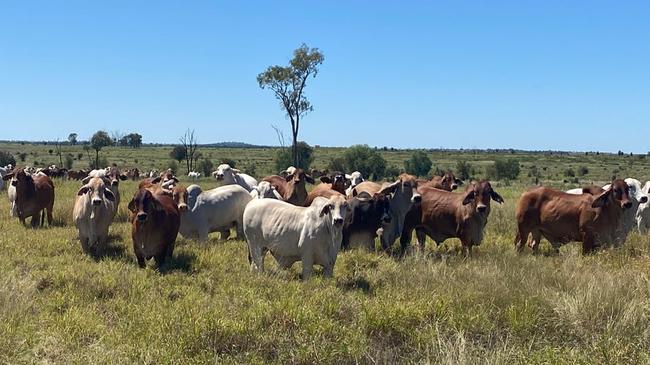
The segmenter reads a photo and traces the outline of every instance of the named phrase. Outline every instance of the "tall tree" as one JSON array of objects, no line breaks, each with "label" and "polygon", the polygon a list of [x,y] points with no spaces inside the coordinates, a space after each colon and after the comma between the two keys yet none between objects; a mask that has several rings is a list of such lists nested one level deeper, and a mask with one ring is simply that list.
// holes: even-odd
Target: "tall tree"
[{"label": "tall tree", "polygon": [[127,136],[128,138],[128,143],[131,148],[140,148],[142,144],[142,135],[141,135],[137,133],[131,133]]},{"label": "tall tree", "polygon": [[106,131],[97,131],[91,138],[90,143],[92,148],[96,151],[95,164],[95,168],[99,168],[99,153],[103,147],[109,146],[113,145],[113,141]]},{"label": "tall tree", "polygon": [[187,155],[187,151],[185,147],[180,145],[176,145],[170,152],[169,156],[180,163],[182,161],[186,159]]},{"label": "tall tree", "polygon": [[313,107],[304,94],[307,80],[310,76],[315,77],[318,72],[318,66],[322,64],[324,60],[324,55],[316,48],[309,48],[306,44],[302,44],[299,48],[295,50],[288,66],[281,66],[277,65],[271,66],[257,76],[258,85],[263,89],[268,88],[273,91],[274,95],[281,103],[282,108],[286,111],[287,116],[291,123],[292,129],[292,149],[293,165],[297,166],[299,164],[297,151],[298,135],[300,124],[300,118],[308,112],[313,110]]},{"label": "tall tree", "polygon": [[71,145],[76,145],[78,136],[77,133],[70,133],[68,137],[68,140]]},{"label": "tall tree", "polygon": [[187,129],[184,135],[180,139],[182,145],[186,151],[186,155],[185,159],[186,161],[187,173],[193,171],[193,167],[195,160],[195,156],[197,152],[198,147],[198,143],[195,134],[194,130]]}]

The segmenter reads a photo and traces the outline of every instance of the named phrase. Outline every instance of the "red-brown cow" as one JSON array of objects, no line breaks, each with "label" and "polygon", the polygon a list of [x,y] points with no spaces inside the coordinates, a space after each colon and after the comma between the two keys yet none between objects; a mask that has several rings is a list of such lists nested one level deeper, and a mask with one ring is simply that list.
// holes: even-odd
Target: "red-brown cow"
[{"label": "red-brown cow", "polygon": [[[590,193],[575,195],[544,187],[535,188],[522,194],[516,209],[516,215],[518,227],[515,242],[518,251],[522,250],[532,233],[532,240],[529,245],[535,253],[537,251],[542,236],[547,239],[557,251],[562,244],[572,241],[582,242],[582,248],[583,254],[588,254],[598,245],[616,242],[616,229],[625,210],[633,206],[629,194],[629,188],[624,180],[618,179],[613,181],[609,189],[596,195]],[[596,188],[592,192],[599,193]]]},{"label": "red-brown cow", "polygon": [[141,268],[145,267],[145,261],[153,257],[159,267],[172,257],[176,238],[180,227],[180,214],[177,205],[169,195],[155,195],[146,189],[140,189],[135,194],[128,207],[131,213],[132,235],[134,251],[138,264]]},{"label": "red-brown cow", "polygon": [[409,245],[413,229],[415,229],[419,247],[424,248],[426,234],[439,244],[449,238],[460,238],[466,257],[471,255],[472,247],[481,244],[485,227],[490,211],[490,201],[493,200],[499,203],[504,203],[503,199],[492,187],[488,181],[474,182],[467,187],[465,192],[461,194],[454,193],[431,187],[426,187],[418,189],[422,196],[420,211],[410,211],[406,218],[400,241],[403,251]]},{"label": "red-brown cow", "polygon": [[[15,199],[15,203],[17,215],[21,223],[25,226],[25,219],[31,216],[31,223],[32,227],[36,227],[39,223],[39,214],[46,209],[47,215],[48,225],[52,226],[53,217],[52,215],[55,195],[53,182],[48,176],[40,174],[32,176],[24,171],[24,169],[18,169],[2,177],[4,181],[12,179],[11,184],[15,189],[16,194]],[[40,225],[43,226],[45,211],[40,220]]]},{"label": "red-brown cow", "polygon": [[324,197],[329,199],[332,196],[342,194],[345,198],[346,181],[345,174],[339,172],[335,172],[332,177],[328,176],[320,176],[321,183],[312,189],[309,193],[306,201],[304,206],[310,206],[314,199],[319,196]]},{"label": "red-brown cow", "polygon": [[463,181],[455,177],[452,171],[448,171],[442,176],[434,176],[429,180],[418,180],[418,187],[431,187],[448,191],[452,191],[457,189],[457,187],[463,184]]},{"label": "red-brown cow", "polygon": [[286,176],[286,178],[276,175],[267,176],[262,180],[269,182],[278,192],[282,196],[284,200],[294,205],[301,206],[305,205],[308,195],[306,188],[306,183],[314,184],[314,179],[301,169],[297,168],[294,173]]}]

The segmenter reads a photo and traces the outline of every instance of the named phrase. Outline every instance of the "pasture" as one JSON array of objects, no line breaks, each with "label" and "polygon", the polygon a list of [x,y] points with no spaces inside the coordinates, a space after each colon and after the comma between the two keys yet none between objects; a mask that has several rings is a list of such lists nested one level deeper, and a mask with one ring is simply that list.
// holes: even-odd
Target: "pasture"
[{"label": "pasture", "polygon": [[[590,172],[580,180],[586,183],[608,181],[615,169],[619,176],[633,176],[641,180],[650,179],[649,160],[641,157],[578,154],[558,155],[524,153],[511,155],[523,164],[520,181],[495,184],[495,189],[506,199],[504,205],[493,204],[483,244],[474,250],[473,258],[463,259],[458,240],[449,240],[438,248],[430,241],[424,254],[412,253],[403,258],[361,251],[340,253],[332,280],[317,274],[308,282],[299,281],[300,264],[287,271],[277,269],[269,257],[267,273],[253,276],[249,271],[245,242],[239,239],[219,242],[215,233],[207,245],[179,238],[171,265],[159,272],[151,262],[145,270],[136,267],[126,209],[137,183],[129,181],[121,183],[122,200],[116,220],[111,227],[110,250],[97,261],[83,254],[72,221],[72,207],[79,182],[56,180],[55,226],[36,230],[23,228],[16,219],[10,219],[5,191],[0,206],[0,363],[160,363],[470,363],[650,363],[650,237],[632,233],[622,248],[604,250],[584,258],[577,243],[565,245],[556,256],[544,240],[540,256],[514,253],[514,209],[517,198],[531,182],[525,173],[532,164],[544,170],[550,184],[566,188],[561,172],[568,167],[588,166]],[[107,148],[104,155],[122,167],[165,168],[169,146],[135,150]],[[236,159],[243,166],[255,162],[259,176],[272,172],[272,152],[254,149],[204,149],[204,157]],[[430,152],[435,166],[454,168],[456,159],[463,158],[480,168],[494,161],[495,153]],[[45,146],[1,145],[2,150],[29,148],[29,161],[58,162]],[[318,148],[315,165],[321,169],[340,149]],[[381,151],[390,164],[408,159],[409,151]],[[213,179],[205,178],[198,182],[206,189],[217,185]],[[75,168],[87,167],[87,160],[75,161]]]}]

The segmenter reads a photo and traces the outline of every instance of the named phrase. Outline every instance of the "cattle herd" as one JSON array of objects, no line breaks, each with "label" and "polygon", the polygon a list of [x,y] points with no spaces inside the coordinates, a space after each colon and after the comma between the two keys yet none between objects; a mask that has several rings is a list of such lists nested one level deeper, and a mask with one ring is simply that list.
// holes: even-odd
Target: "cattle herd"
[{"label": "cattle herd", "polygon": [[[472,247],[481,244],[492,201],[503,203],[503,199],[488,181],[472,181],[461,194],[453,191],[464,183],[449,172],[428,181],[404,173],[395,181],[381,184],[365,180],[359,171],[348,174],[337,172],[320,176],[320,183],[308,192],[306,184],[316,184],[312,174],[291,166],[277,175],[266,176],[260,181],[224,163],[211,174],[225,185],[205,192],[196,183],[184,188],[171,170],[143,174],[137,169],[122,171],[116,166],[89,171],[69,171],[52,166],[44,169],[0,167],[0,189],[7,180],[12,217],[17,217],[24,225],[28,217],[32,226],[51,224],[55,193],[52,177],[80,180],[82,184],[76,194],[73,215],[83,252],[99,256],[106,247],[109,228],[117,212],[120,201],[119,182],[127,179],[141,180],[128,205],[134,251],[139,266],[144,268],[146,260],[153,258],[160,266],[172,257],[177,234],[206,243],[210,232],[220,232],[221,240],[229,237],[231,228],[235,228],[238,238],[246,240],[251,271],[263,271],[265,254],[269,251],[280,266],[286,269],[299,260],[303,265],[303,280],[311,275],[313,265],[321,265],[326,276],[331,277],[339,250],[357,247],[374,250],[377,236],[384,250],[388,250],[399,237],[402,253],[409,247],[414,230],[419,248],[424,248],[426,235],[438,244],[449,238],[459,238],[465,255],[471,255]],[[523,193],[517,204],[515,246],[520,252],[527,244],[535,253],[543,236],[556,251],[562,244],[572,241],[581,242],[584,255],[598,247],[622,245],[631,230],[636,229],[646,235],[650,227],[650,210],[648,200],[650,181],[642,185],[637,179],[615,180],[604,186],[588,186],[564,192],[545,187],[535,187]],[[200,178],[200,174],[192,172],[187,176],[193,180]]]}]

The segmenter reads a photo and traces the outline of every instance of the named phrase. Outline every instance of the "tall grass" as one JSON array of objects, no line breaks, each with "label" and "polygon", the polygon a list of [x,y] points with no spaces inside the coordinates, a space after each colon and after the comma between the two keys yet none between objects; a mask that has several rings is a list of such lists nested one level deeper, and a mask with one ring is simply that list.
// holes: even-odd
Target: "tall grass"
[{"label": "tall grass", "polygon": [[[121,183],[122,201],[117,221],[111,227],[110,248],[106,257],[95,260],[83,254],[71,220],[73,198],[79,183],[56,181],[55,225],[51,228],[28,230],[8,217],[9,209],[5,198],[0,203],[0,363],[437,363],[494,364],[527,363],[650,363],[650,238],[633,233],[623,248],[606,250],[584,258],[576,243],[563,247],[559,255],[552,254],[549,245],[543,244],[541,256],[514,253],[514,204],[523,187],[497,187],[507,203],[493,206],[484,242],[470,259],[463,259],[458,241],[450,240],[438,248],[430,241],[424,254],[411,254],[402,259],[361,251],[340,253],[333,280],[317,275],[309,282],[298,281],[299,264],[286,272],[271,264],[268,274],[250,274],[244,241],[236,240],[205,245],[179,238],[170,269],[161,273],[152,266],[138,270],[132,250],[126,208],[136,183]],[[216,184],[206,178],[201,184],[210,188]]]}]

